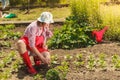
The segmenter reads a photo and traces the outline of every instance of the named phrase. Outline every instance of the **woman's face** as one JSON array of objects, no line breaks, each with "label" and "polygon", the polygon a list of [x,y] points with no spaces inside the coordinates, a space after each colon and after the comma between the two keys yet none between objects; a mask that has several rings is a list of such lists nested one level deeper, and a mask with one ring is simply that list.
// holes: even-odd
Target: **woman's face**
[{"label": "woman's face", "polygon": [[47,23],[43,23],[42,26],[45,27],[49,27],[51,25]]},{"label": "woman's face", "polygon": [[40,23],[39,26],[42,27],[49,28],[50,24],[48,23]]}]

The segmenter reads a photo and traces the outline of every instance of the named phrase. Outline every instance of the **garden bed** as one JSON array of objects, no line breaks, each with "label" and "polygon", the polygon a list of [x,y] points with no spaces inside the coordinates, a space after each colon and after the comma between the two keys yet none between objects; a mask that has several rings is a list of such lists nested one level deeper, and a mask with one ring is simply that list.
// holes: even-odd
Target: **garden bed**
[{"label": "garden bed", "polygon": [[[120,43],[118,42],[103,41],[103,43],[92,46],[85,48],[81,48],[70,50],[58,49],[50,50],[52,56],[58,55],[57,56],[57,62],[60,63],[64,62],[68,62],[69,66],[68,72],[66,78],[68,80],[119,80],[120,78],[120,72],[119,70],[120,66],[119,64],[118,68],[114,68],[114,66],[112,62],[112,56],[114,56],[114,54],[120,55]],[[1,53],[3,49],[4,54],[0,56],[1,61],[5,59],[5,58],[10,56],[12,58],[11,62],[7,62],[0,72],[0,74],[5,74],[1,76],[3,77],[1,78],[6,77],[5,79],[10,80],[21,80],[19,79],[26,80],[40,80],[45,79],[46,72],[53,67],[46,68],[40,67],[36,67],[38,72],[39,72],[38,75],[34,76],[28,74],[26,68],[21,61],[20,57],[19,56],[18,52],[13,53],[10,51],[17,51],[15,43],[16,43],[17,39],[15,40],[10,39],[6,39],[6,41],[4,42],[10,41],[11,45],[12,46],[1,46],[0,51],[1,49]],[[98,59],[100,54],[102,54],[102,53],[106,55],[105,57],[105,61],[106,63],[104,68],[99,68],[101,67],[97,66],[97,62],[91,69],[88,67],[87,67],[89,63],[88,64],[89,60],[88,60],[91,54],[94,56],[93,59],[95,62]],[[79,54],[83,54],[82,59],[84,62],[85,63],[80,66],[79,64],[74,63],[78,57],[75,56]],[[11,31],[15,32],[19,31],[23,33],[26,27],[17,27]],[[60,28],[61,25],[52,25],[54,27],[50,29],[53,31],[54,31],[55,26],[58,28]],[[13,71],[10,72],[12,75],[6,73],[10,73],[5,71],[9,70],[10,71],[12,67],[12,69]],[[62,64],[55,65],[57,64],[51,64],[55,67],[60,65]],[[15,56],[12,56],[8,53],[11,53]],[[13,66],[13,64],[17,65],[17,67]],[[1,39],[0,41],[5,41]],[[20,60],[20,62],[16,62]],[[14,70],[13,69],[16,69],[16,71]],[[67,58],[64,57],[66,56]],[[31,58],[32,60],[32,57]]]}]

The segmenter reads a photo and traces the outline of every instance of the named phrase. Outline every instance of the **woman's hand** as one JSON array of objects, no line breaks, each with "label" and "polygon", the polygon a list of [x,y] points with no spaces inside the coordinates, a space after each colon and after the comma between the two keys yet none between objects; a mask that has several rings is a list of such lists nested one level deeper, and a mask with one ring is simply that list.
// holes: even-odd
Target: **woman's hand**
[{"label": "woman's hand", "polygon": [[36,47],[31,47],[32,52],[33,52],[41,59],[43,63],[48,64],[49,64],[48,60],[38,51]]},{"label": "woman's hand", "polygon": [[49,64],[49,62],[46,58],[42,56],[40,59],[41,59],[43,63],[48,64]]},{"label": "woman's hand", "polygon": [[50,58],[46,58],[46,59],[48,63],[49,65],[51,61]]}]

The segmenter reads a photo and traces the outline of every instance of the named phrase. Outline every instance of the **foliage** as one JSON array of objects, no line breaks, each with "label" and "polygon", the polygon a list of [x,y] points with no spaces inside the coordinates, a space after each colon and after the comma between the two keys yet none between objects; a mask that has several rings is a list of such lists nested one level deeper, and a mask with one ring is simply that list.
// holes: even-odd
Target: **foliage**
[{"label": "foliage", "polygon": [[0,41],[0,47],[11,47],[11,43],[7,41]]},{"label": "foliage", "polygon": [[49,80],[60,80],[59,73],[58,71],[54,69],[51,69],[47,71],[46,75],[46,79]]},{"label": "foliage", "polygon": [[85,64],[84,61],[74,61],[74,65],[77,67],[81,67]]},{"label": "foliage", "polygon": [[81,54],[77,54],[76,57],[78,61],[82,61],[83,57],[83,54],[79,53]]},{"label": "foliage", "polygon": [[106,55],[107,54],[102,53],[100,55],[99,53],[98,65],[100,67],[104,69],[107,65],[106,64],[106,59],[105,61]]},{"label": "foliage", "polygon": [[5,72],[0,73],[1,77],[0,75],[0,80],[6,80],[12,76],[11,71],[9,68],[5,70],[3,71]]},{"label": "foliage", "polygon": [[[20,59],[17,60],[15,60],[15,58],[16,56],[15,56],[16,52],[13,51],[9,52],[9,54],[7,56],[5,56],[5,52],[2,52],[0,54],[4,54],[4,55],[2,55],[0,57],[3,56],[5,58],[1,59],[1,61],[0,61],[0,75],[2,75],[0,76],[0,80],[6,80],[10,78],[14,72],[18,72],[18,68],[21,66],[19,64],[20,64]],[[4,56],[5,56],[5,57]],[[18,58],[18,57],[17,58]]]},{"label": "foliage", "polygon": [[0,62],[0,69],[3,69],[7,64],[12,63],[13,57],[14,59],[15,52],[13,51],[9,53],[7,57],[6,57],[2,60]]},{"label": "foliage", "polygon": [[60,66],[58,66],[55,68],[59,73],[60,80],[66,80],[66,76],[69,70],[69,63],[67,62],[62,62]]},{"label": "foliage", "polygon": [[101,5],[101,10],[100,8],[101,12],[100,13],[102,18],[103,24],[104,25],[108,25],[109,27],[109,28],[106,34],[105,33],[105,38],[106,40],[115,41],[120,41],[120,16],[119,18],[120,14],[120,11],[119,10],[120,6],[118,5],[106,6],[108,5]]},{"label": "foliage", "polygon": [[76,57],[76,59],[78,60],[74,61],[74,65],[77,67],[81,67],[84,66],[85,62],[83,59],[83,54],[79,53],[81,54],[77,54]]},{"label": "foliage", "polygon": [[69,70],[69,63],[65,61],[63,61],[60,66],[58,66],[49,70],[48,71],[46,74],[46,79],[49,80],[66,80],[66,76]]},{"label": "foliage", "polygon": [[0,39],[13,39],[13,40],[17,39],[21,37],[21,33],[19,32],[14,32],[11,30],[15,29],[15,25],[7,25],[3,26],[0,26],[0,28],[1,34],[0,32],[1,36],[0,34]]},{"label": "foliage", "polygon": [[75,20],[76,18],[76,23],[80,24],[80,26],[84,26],[89,25],[95,27],[96,27],[101,23],[100,10],[99,12],[100,6],[100,1],[98,0],[72,0],[71,3],[71,13],[74,18]]},{"label": "foliage", "polygon": [[90,70],[94,70],[95,66],[96,63],[95,58],[93,54],[90,54],[88,58],[88,63],[87,68]]},{"label": "foliage", "polygon": [[[66,17],[66,21],[64,25],[61,30],[55,30],[54,35],[54,36],[49,42],[49,46],[54,49],[55,48],[74,49],[72,48],[86,47],[90,45],[94,45],[95,43],[94,39],[92,38],[91,33],[95,27],[101,26],[99,25],[102,23],[100,15],[98,11],[99,11],[99,5],[95,5],[99,3],[99,1],[97,0],[72,0],[71,5],[71,14],[67,19]],[[89,10],[88,8],[89,6]],[[88,3],[90,4],[87,4]]]},{"label": "foliage", "polygon": [[64,56],[65,61],[70,61],[73,57],[70,55],[68,54]]},{"label": "foliage", "polygon": [[78,26],[80,25],[76,24],[73,24],[73,26],[69,25],[64,25],[62,29],[60,30],[55,30],[55,32],[53,38],[51,40],[50,39],[48,43],[50,48],[54,49],[55,48],[71,49],[75,48],[84,47],[95,44],[94,40],[93,40],[90,38],[91,34],[91,28],[88,26],[87,26],[83,28]]},{"label": "foliage", "polygon": [[34,80],[42,80],[42,75],[38,74],[34,76]]},{"label": "foliage", "polygon": [[112,60],[113,66],[115,69],[120,69],[120,56],[116,54],[112,56]]},{"label": "foliage", "polygon": [[59,64],[58,59],[58,55],[56,54],[54,55],[52,55],[51,58],[51,65],[55,65],[54,64],[56,65]]}]

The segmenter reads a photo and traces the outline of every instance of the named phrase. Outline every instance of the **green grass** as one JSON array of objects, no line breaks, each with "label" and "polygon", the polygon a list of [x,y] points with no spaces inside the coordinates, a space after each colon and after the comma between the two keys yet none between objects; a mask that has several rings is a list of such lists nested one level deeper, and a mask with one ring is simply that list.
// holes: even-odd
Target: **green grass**
[{"label": "green grass", "polygon": [[30,13],[29,14],[25,14],[24,15],[25,11],[12,9],[13,10],[9,10],[9,13],[14,13],[18,16],[15,18],[8,19],[4,18],[1,18],[0,21],[23,21],[21,20],[25,21],[30,20],[35,20],[40,16],[41,12],[48,11],[52,13],[54,18],[54,19],[58,19],[63,20],[70,15],[70,11],[69,7],[64,7],[62,8],[38,8],[30,9]]}]

